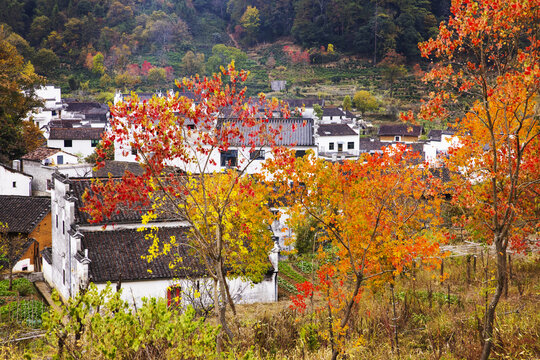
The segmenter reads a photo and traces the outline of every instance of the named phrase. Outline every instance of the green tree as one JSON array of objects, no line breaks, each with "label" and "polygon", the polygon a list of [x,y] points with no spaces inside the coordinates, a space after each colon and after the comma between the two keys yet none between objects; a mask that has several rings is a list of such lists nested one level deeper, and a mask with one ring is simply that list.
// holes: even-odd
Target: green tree
[{"label": "green tree", "polygon": [[353,100],[354,105],[357,110],[361,112],[363,117],[366,111],[372,111],[377,109],[379,105],[377,99],[368,91],[363,90],[355,93]]},{"label": "green tree", "polygon": [[39,45],[43,39],[47,37],[51,30],[51,23],[50,19],[46,16],[36,16],[32,22],[30,29],[29,37],[30,41],[33,45]]},{"label": "green tree", "polygon": [[348,95],[347,94],[344,98],[342,105],[343,110],[351,110],[352,106],[352,102],[350,96]]},{"label": "green tree", "polygon": [[92,62],[92,72],[99,75],[103,75],[105,73],[104,58],[103,53],[99,52],[93,57]]},{"label": "green tree", "polygon": [[157,68],[153,67],[155,68],[151,68],[148,72],[147,78],[148,82],[152,85],[158,85],[163,84],[166,80],[166,72],[164,68]]},{"label": "green tree", "polygon": [[248,45],[252,44],[256,41],[260,23],[259,11],[256,7],[248,6],[245,11],[240,20],[240,22],[245,31],[245,38]]},{"label": "green tree", "polygon": [[205,65],[205,59],[204,54],[200,53],[195,54],[193,51],[188,51],[182,59],[181,66],[183,71],[185,75],[193,75],[198,74],[202,75],[204,73]]},{"label": "green tree", "polygon": [[41,103],[34,98],[34,87],[42,82],[42,78],[35,74],[34,68],[30,62],[25,62],[24,58],[17,52],[17,49],[6,40],[8,34],[4,27],[0,25],[0,162],[6,162],[12,159],[18,158],[25,153],[25,146],[22,140],[23,132],[23,121],[29,111]]},{"label": "green tree", "polygon": [[57,55],[50,49],[43,48],[39,50],[34,58],[34,63],[36,67],[36,72],[43,75],[47,75],[52,73],[59,67],[60,61]]},{"label": "green tree", "polygon": [[313,105],[315,115],[320,119],[322,119],[323,114],[323,110],[321,106],[318,104],[314,104],[314,107]]}]

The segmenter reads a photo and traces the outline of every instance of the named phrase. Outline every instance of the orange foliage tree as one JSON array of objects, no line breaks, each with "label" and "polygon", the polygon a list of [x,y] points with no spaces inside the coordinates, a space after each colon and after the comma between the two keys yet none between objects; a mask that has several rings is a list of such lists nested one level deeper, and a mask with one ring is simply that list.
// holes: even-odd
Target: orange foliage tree
[{"label": "orange foliage tree", "polygon": [[393,281],[394,276],[405,272],[414,265],[436,265],[442,234],[439,229],[440,197],[440,180],[433,177],[413,153],[402,144],[385,150],[383,154],[363,156],[360,160],[341,163],[333,163],[317,158],[313,155],[296,159],[293,153],[285,151],[269,162],[267,169],[278,189],[277,195],[286,197],[289,205],[290,223],[293,227],[314,218],[319,229],[317,241],[331,245],[331,250],[319,250],[322,264],[318,270],[319,281],[315,283],[306,283],[299,286],[300,295],[293,300],[298,309],[305,309],[305,300],[315,292],[321,295],[325,302],[323,310],[328,312],[329,323],[327,336],[332,348],[333,360],[344,351],[343,342],[354,305],[359,300],[363,287]]},{"label": "orange foliage tree", "polygon": [[[213,298],[215,311],[226,334],[233,338],[224,315],[228,304],[236,312],[226,277],[241,277],[256,281],[260,280],[269,267],[268,255],[273,245],[269,228],[272,221],[272,214],[266,205],[268,192],[263,182],[257,180],[255,176],[247,176],[246,170],[256,157],[242,157],[241,150],[256,151],[264,147],[273,147],[281,129],[270,125],[268,120],[278,105],[277,100],[267,101],[263,95],[253,102],[245,98],[245,89],[242,85],[249,73],[236,70],[233,63],[221,73],[202,79],[198,77],[177,82],[177,86],[193,93],[193,99],[176,94],[141,102],[134,96],[126,102],[117,104],[111,110],[112,116],[111,129],[102,139],[103,147],[98,149],[98,158],[105,158],[107,148],[114,143],[116,149],[136,152],[136,159],[144,171],[141,175],[126,173],[120,181],[93,181],[91,192],[85,193],[85,209],[97,222],[104,217],[114,218],[114,213],[127,206],[137,209],[152,209],[142,217],[143,223],[153,222],[160,214],[189,224],[188,245],[213,281]],[[147,259],[174,253],[180,240],[153,238]],[[240,154],[236,163],[229,162],[224,172],[218,162],[221,154],[232,148]],[[181,256],[176,256],[171,266],[184,266]],[[221,116],[225,113],[229,114],[226,120]]]},{"label": "orange foliage tree", "polygon": [[[454,201],[466,211],[460,220],[470,227],[472,236],[495,245],[497,264],[496,287],[484,317],[482,359],[488,359],[493,343],[493,326],[496,308],[507,280],[507,247],[512,244],[519,248],[538,224],[539,205],[538,200],[540,176],[540,138],[538,92],[540,84],[540,41],[538,37],[540,28],[540,0],[453,0],[451,9],[452,15],[446,23],[441,23],[438,37],[420,44],[422,55],[438,61],[424,79],[434,84],[437,91],[431,93],[429,101],[424,104],[419,115],[420,119],[443,121],[450,119],[458,131],[460,145],[450,151],[449,168],[460,175],[453,184],[455,191]],[[461,115],[452,114],[457,109]],[[411,112],[405,117],[413,118]]]}]

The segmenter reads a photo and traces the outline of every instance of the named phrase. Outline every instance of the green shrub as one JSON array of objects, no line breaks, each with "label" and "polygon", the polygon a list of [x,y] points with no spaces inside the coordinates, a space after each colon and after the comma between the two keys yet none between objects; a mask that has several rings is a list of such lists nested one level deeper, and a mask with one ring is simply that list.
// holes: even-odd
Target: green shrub
[{"label": "green shrub", "polygon": [[35,289],[33,283],[28,280],[24,278],[13,279],[13,290],[18,292],[20,296],[26,296],[35,293]]},{"label": "green shrub", "polygon": [[14,320],[26,325],[34,327],[41,326],[42,321],[41,320],[42,314],[48,311],[48,307],[39,301],[33,300],[23,300],[21,301],[14,301],[0,307],[0,317],[3,321],[10,320]]}]

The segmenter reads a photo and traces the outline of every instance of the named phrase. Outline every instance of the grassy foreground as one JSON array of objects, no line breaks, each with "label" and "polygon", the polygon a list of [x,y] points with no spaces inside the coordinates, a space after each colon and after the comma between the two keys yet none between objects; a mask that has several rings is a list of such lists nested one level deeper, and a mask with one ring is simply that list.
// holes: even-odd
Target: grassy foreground
[{"label": "grassy foreground", "polygon": [[[347,359],[476,359],[480,356],[482,320],[486,304],[493,287],[492,260],[481,254],[475,257],[446,258],[444,262],[444,277],[440,277],[440,271],[420,271],[398,279],[395,285],[393,303],[390,287],[384,284],[376,289],[366,290],[356,308],[342,350]],[[311,278],[310,262],[294,260],[283,263],[281,268],[280,295],[282,299],[277,303],[238,306],[238,321],[231,321],[235,337],[233,343],[226,346],[227,352],[219,356],[215,353],[210,332],[204,329],[189,334],[205,334],[207,344],[189,356],[181,352],[171,352],[171,347],[179,347],[183,343],[174,336],[182,337],[180,333],[171,335],[173,339],[155,338],[136,349],[120,349],[113,353],[95,351],[83,352],[81,358],[103,359],[221,358],[300,359],[328,359],[332,355],[325,337],[327,321],[323,312],[311,311],[311,303],[303,314],[291,309],[288,297],[294,293],[294,283]],[[497,312],[493,359],[540,359],[540,255],[517,255],[512,258],[511,278],[507,296],[502,299]],[[0,345],[0,359],[49,358],[58,354],[58,343],[52,342],[50,336]],[[26,332],[20,325],[3,323],[3,335],[9,326],[12,339],[16,331]],[[91,349],[98,349],[102,340],[83,336],[80,341],[97,341],[86,344]],[[201,326],[212,327],[215,321],[209,317]],[[313,310],[321,305],[319,300],[313,299]],[[107,329],[112,337],[121,330]],[[64,358],[76,358],[65,351]],[[153,329],[146,329],[146,333],[151,333]]]}]

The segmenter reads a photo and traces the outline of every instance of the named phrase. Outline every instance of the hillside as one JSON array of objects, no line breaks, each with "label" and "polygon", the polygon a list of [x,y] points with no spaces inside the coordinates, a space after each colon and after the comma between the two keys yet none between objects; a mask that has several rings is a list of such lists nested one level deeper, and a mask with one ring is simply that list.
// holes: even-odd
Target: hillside
[{"label": "hillside", "polygon": [[[449,1],[419,0],[377,2],[345,0],[285,0],[266,2],[259,0],[182,0],[174,2],[167,1],[131,0],[8,0],[0,3],[0,20],[6,31],[12,32],[11,41],[25,58],[32,61],[38,74],[46,76],[50,82],[61,86],[64,92],[81,98],[93,92],[100,94],[101,100],[109,99],[113,89],[129,89],[152,90],[171,87],[172,79],[197,73],[210,74],[234,58],[239,66],[253,70],[253,93],[270,90],[266,71],[278,68],[269,76],[280,78],[285,75],[293,86],[304,86],[327,79],[334,82],[358,76],[358,64],[350,59],[364,58],[366,64],[379,63],[391,49],[404,55],[409,65],[420,61],[416,44],[436,34],[438,22],[448,16]],[[293,79],[296,75],[283,72],[282,65],[291,71],[289,64],[303,63],[314,67],[309,72],[302,68],[298,74],[314,74],[301,79]],[[285,38],[296,52],[283,59],[283,47],[278,40]],[[318,64],[333,63],[332,75]],[[263,44],[275,44],[265,48]]]}]

